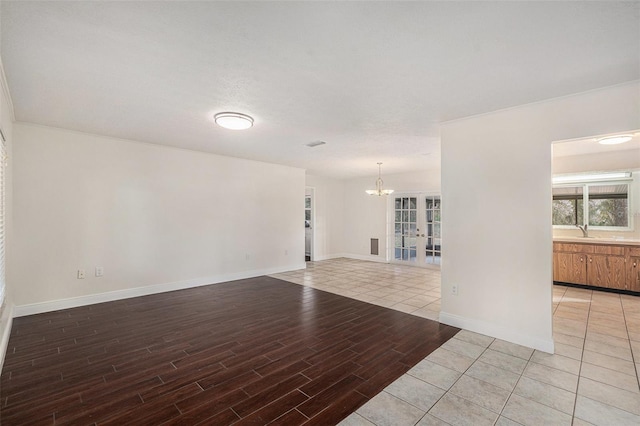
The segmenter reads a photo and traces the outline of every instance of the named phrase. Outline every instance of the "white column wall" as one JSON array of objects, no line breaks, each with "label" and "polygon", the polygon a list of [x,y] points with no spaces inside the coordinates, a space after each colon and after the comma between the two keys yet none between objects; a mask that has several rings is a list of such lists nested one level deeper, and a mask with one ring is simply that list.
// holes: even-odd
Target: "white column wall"
[{"label": "white column wall", "polygon": [[[628,84],[533,104],[443,124],[441,131],[442,149],[443,245],[445,254],[442,261],[442,322],[553,353],[552,315],[551,145],[553,141],[640,128],[640,83]],[[454,296],[451,291],[453,284],[458,286],[459,295]]]}]

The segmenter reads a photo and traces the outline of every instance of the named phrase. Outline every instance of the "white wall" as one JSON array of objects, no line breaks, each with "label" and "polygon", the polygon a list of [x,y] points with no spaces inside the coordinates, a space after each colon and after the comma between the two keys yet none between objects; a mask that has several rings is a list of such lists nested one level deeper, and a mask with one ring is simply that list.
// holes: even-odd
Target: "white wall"
[{"label": "white wall", "polygon": [[[25,124],[15,123],[14,128],[14,252],[11,277],[17,315],[82,304],[304,267],[304,229],[302,225],[305,178],[303,169],[281,166]],[[104,277],[94,277],[95,266],[104,266]],[[77,269],[87,270],[87,279],[76,278]]]},{"label": "white wall", "polygon": [[[546,351],[553,352],[552,316],[551,141],[611,133],[640,127],[640,83],[629,84],[547,101],[443,124],[441,129],[442,149],[443,242],[445,253],[442,262],[442,309],[440,318],[443,322]],[[453,296],[450,289],[455,283],[459,289],[459,296]]]},{"label": "white wall", "polygon": [[[311,175],[306,176],[306,186],[314,188],[316,221],[315,230],[315,260],[343,257],[383,262],[387,262],[387,211],[394,194],[406,192],[418,192],[434,194],[440,194],[440,170],[435,170],[383,175],[384,187],[397,191],[390,197],[381,197],[366,195],[365,190],[375,188],[376,175],[364,178],[340,180]],[[370,255],[370,238],[379,238],[379,256]]]},{"label": "white wall", "polygon": [[[345,236],[343,244],[343,250],[346,256],[360,259],[378,261],[387,261],[387,213],[394,196],[398,194],[413,192],[440,193],[440,170],[429,170],[425,171],[386,175],[382,175],[385,189],[392,189],[396,191],[390,196],[372,196],[365,193],[366,189],[375,189],[375,183],[377,175],[365,178],[352,179],[345,182],[344,199],[344,222]],[[370,238],[379,238],[379,256],[370,255]]]}]

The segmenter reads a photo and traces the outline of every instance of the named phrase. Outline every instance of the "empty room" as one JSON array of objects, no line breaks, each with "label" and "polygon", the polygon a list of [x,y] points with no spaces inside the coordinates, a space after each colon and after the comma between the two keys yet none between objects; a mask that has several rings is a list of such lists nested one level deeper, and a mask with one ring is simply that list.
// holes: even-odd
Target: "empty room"
[{"label": "empty room", "polygon": [[0,424],[5,425],[469,425],[638,425],[640,418],[640,1],[417,1],[413,2],[283,1],[0,1]]}]

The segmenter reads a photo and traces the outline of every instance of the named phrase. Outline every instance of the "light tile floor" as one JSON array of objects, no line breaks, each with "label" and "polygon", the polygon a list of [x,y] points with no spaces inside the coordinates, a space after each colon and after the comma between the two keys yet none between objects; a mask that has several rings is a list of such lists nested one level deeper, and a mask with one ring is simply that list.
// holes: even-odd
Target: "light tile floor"
[{"label": "light tile floor", "polygon": [[[640,297],[621,295],[554,285],[554,337],[556,354],[551,355],[518,345],[463,330],[342,422],[341,426],[360,425],[519,425],[640,425]],[[440,308],[440,272],[436,270],[344,259],[335,259],[321,262],[308,262],[306,270],[273,275],[278,278],[431,319],[437,320]]]}]

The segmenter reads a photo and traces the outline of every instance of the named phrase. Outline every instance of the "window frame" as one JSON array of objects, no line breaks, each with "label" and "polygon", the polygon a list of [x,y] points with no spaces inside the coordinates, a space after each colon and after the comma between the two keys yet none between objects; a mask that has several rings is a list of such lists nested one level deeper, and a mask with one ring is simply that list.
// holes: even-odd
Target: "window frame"
[{"label": "window frame", "polygon": [[[588,224],[590,230],[607,231],[617,231],[622,232],[634,230],[632,209],[633,203],[633,177],[627,179],[583,181],[575,182],[564,182],[560,184],[556,184],[552,185],[552,192],[554,188],[582,187],[583,207],[583,221]],[[593,186],[602,186],[605,185],[627,185],[627,227],[615,226],[607,226],[589,225],[589,188]],[[576,229],[576,225],[558,225],[552,224],[553,229]],[[553,202],[554,198],[552,193],[552,209],[553,211]]]}]

